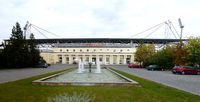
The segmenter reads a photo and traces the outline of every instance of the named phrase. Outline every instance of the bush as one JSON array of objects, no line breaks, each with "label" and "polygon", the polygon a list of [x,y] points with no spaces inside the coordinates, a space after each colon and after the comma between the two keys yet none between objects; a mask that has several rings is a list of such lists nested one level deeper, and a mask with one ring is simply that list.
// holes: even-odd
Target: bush
[{"label": "bush", "polygon": [[69,95],[66,93],[58,95],[57,96],[52,98],[53,97],[49,97],[48,100],[48,102],[90,102],[94,101],[94,97],[92,97],[85,93],[83,94],[72,93],[74,94],[70,95]]}]

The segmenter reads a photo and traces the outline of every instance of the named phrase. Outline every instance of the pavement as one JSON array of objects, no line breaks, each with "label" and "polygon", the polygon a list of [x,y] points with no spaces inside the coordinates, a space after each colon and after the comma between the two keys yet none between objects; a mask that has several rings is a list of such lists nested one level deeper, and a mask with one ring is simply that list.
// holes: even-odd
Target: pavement
[{"label": "pavement", "polygon": [[[137,69],[129,68],[126,66],[111,66],[118,70],[123,71],[136,76],[149,80],[162,84],[168,86],[173,87],[178,89],[183,90],[190,93],[195,94],[200,96],[200,75],[177,75],[173,74],[169,71],[148,71],[145,69]],[[4,83],[12,81],[14,81],[27,78],[34,76],[52,72],[63,70],[73,67],[77,67],[74,65],[63,65],[59,64],[61,65],[53,65],[47,68],[32,68],[14,69],[6,69],[0,70],[0,83]]]},{"label": "pavement", "polygon": [[182,75],[172,74],[171,71],[148,71],[145,69],[128,68],[127,66],[111,66],[119,70],[142,78],[153,81],[164,85],[176,88],[190,93],[195,94],[200,96],[200,75]]},{"label": "pavement", "polygon": [[27,78],[34,76],[43,74],[52,72],[59,71],[67,69],[67,68],[76,67],[75,65],[69,65],[61,64],[58,64],[50,66],[47,68],[29,68],[13,69],[1,69],[0,72],[0,83],[4,83],[12,81],[14,81]]}]

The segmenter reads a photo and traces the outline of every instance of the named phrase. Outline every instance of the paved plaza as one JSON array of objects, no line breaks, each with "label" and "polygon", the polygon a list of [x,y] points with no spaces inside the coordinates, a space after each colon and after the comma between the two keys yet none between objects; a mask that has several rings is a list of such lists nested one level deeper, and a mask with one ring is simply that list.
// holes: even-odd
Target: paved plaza
[{"label": "paved plaza", "polygon": [[171,71],[148,71],[145,69],[137,69],[129,68],[126,66],[111,66],[114,67],[117,69],[142,78],[154,81],[154,82],[161,83],[161,84],[176,88],[182,90],[198,95],[200,95],[200,75],[176,75],[171,73]]}]

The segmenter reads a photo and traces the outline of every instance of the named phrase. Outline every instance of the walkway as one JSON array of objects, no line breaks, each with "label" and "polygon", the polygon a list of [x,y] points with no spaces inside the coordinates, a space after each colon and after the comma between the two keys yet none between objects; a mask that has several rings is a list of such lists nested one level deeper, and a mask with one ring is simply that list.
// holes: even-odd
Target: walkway
[{"label": "walkway", "polygon": [[14,81],[30,77],[43,74],[57,71],[63,70],[68,68],[75,67],[74,65],[63,65],[59,64],[57,65],[53,65],[47,68],[31,68],[15,69],[6,69],[0,70],[0,83],[4,83],[12,81]]}]

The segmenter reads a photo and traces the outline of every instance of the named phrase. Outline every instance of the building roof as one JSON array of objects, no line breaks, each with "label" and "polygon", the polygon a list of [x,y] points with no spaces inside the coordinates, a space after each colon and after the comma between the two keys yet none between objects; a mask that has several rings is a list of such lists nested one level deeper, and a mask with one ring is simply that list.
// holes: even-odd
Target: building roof
[{"label": "building roof", "polygon": [[[164,44],[169,43],[178,42],[180,41],[180,39],[148,39],[140,38],[142,39],[138,38],[56,38],[54,39],[36,39],[36,43],[38,44],[42,44],[57,43],[147,43],[160,44]],[[188,41],[188,39],[181,39],[181,42],[182,41]]]}]

